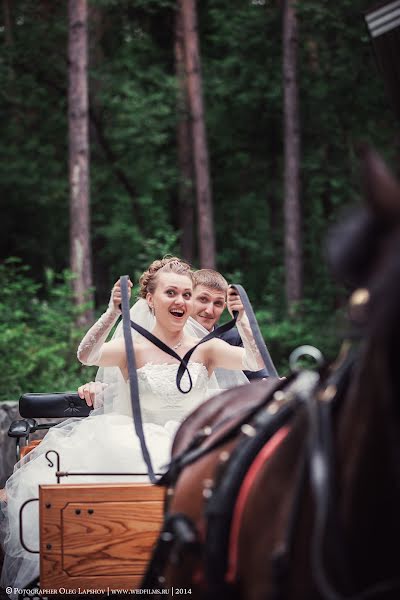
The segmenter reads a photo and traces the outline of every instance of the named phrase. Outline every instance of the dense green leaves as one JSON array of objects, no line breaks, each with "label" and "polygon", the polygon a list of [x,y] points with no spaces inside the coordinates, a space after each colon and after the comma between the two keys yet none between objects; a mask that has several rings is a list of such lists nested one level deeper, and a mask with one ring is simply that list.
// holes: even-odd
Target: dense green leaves
[{"label": "dense green leaves", "polygon": [[[334,312],[343,297],[330,280],[321,249],[326,230],[343,207],[359,200],[357,144],[368,140],[391,159],[398,151],[398,132],[373,55],[362,14],[372,4],[368,0],[299,1],[300,39],[299,67],[301,92],[303,250],[305,265],[305,298],[296,320],[288,319],[284,300],[282,190],[282,92],[281,3],[245,1],[234,6],[229,0],[198,1],[203,81],[217,235],[218,267],[229,279],[242,282],[259,312],[263,329],[277,363],[284,369],[288,354],[295,345],[306,342],[320,344],[328,354],[335,354],[337,343]],[[2,298],[2,352],[9,371],[0,388],[15,396],[25,388],[72,387],[81,375],[75,363],[75,336],[70,329],[72,314],[65,280],[48,287],[48,268],[60,273],[68,267],[67,62],[66,3],[16,1],[12,3],[12,29],[0,28],[0,113],[3,121],[0,148],[0,190],[2,201],[0,256],[19,256],[31,269],[28,276],[17,269],[14,283],[10,265],[0,275],[7,291]],[[148,262],[168,252],[179,253],[178,173],[176,151],[176,86],[173,54],[175,3],[171,0],[92,0],[91,5],[90,98],[92,242],[97,305],[104,305],[113,281],[123,272],[135,279]],[[10,318],[9,302],[22,319]],[[59,325],[50,339],[58,310]]]},{"label": "dense green leaves", "polygon": [[69,284],[70,276],[65,272],[61,278],[48,269],[46,273],[46,283],[41,285],[33,281],[28,268],[11,259],[0,265],[0,285],[2,292],[0,303],[0,359],[2,366],[2,372],[0,390],[0,400],[17,400],[21,393],[29,391],[52,391],[73,390],[85,380],[93,376],[94,369],[82,369],[76,357],[77,345],[83,333],[73,328],[75,316]]}]

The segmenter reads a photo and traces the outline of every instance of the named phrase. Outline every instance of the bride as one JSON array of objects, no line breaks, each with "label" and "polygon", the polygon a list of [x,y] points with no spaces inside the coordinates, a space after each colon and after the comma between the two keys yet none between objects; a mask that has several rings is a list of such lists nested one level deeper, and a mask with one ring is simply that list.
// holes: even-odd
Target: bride
[{"label": "bride", "polygon": [[[133,427],[124,338],[117,335],[109,342],[105,341],[120,315],[121,292],[118,283],[113,289],[109,305],[106,311],[86,334],[78,348],[78,358],[83,364],[104,367],[100,380],[108,382],[104,395],[104,404],[100,408],[95,402],[95,409],[87,419],[70,419],[51,429],[37,448],[30,452],[27,458],[17,463],[13,474],[6,483],[6,503],[2,503],[1,538],[6,552],[0,585],[23,588],[39,575],[39,560],[37,554],[29,554],[21,547],[19,539],[19,508],[28,499],[38,497],[38,485],[45,483],[55,483],[54,469],[50,469],[45,454],[50,449],[58,450],[61,457],[61,471],[135,472],[136,476],[124,480],[149,481],[139,442]],[[193,386],[188,393],[181,393],[176,384],[178,361],[138,334],[133,334],[144,434],[155,472],[161,472],[168,462],[172,438],[179,424],[197,406],[206,399],[210,389],[216,388],[214,368],[258,371],[263,365],[239,296],[233,293],[227,297],[229,312],[238,311],[237,326],[245,347],[233,347],[221,340],[214,338],[198,346],[194,352],[188,365]],[[133,309],[133,318],[145,327],[152,328],[152,334],[171,348],[181,357],[200,340],[187,324],[192,311],[192,272],[185,262],[174,257],[154,261],[140,279],[140,299]],[[37,550],[39,537],[37,503],[30,503],[24,511],[24,538],[27,547]],[[112,477],[91,476],[74,477],[73,482],[113,481]],[[181,389],[188,391],[189,378],[186,372],[181,381]]]}]

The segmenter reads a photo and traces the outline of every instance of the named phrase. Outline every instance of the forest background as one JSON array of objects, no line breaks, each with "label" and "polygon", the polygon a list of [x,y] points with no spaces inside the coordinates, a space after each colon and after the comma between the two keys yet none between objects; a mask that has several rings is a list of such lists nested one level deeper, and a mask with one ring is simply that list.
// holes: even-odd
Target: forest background
[{"label": "forest background", "polygon": [[[344,208],[358,202],[360,195],[357,144],[367,141],[379,149],[393,166],[399,164],[400,144],[398,127],[387,99],[363,16],[372,3],[360,0],[299,0],[295,6],[299,25],[298,60],[300,148],[302,289],[295,307],[288,305],[285,289],[285,249],[284,188],[282,37],[283,3],[279,0],[201,0],[197,5],[202,80],[216,241],[216,266],[230,282],[242,283],[248,292],[273,359],[282,375],[286,373],[289,352],[299,344],[314,343],[329,357],[335,356],[344,327],[343,304],[346,293],[332,281],[324,260],[323,241],[327,230]],[[0,26],[0,112],[1,116],[0,165],[1,218],[0,223],[0,355],[3,371],[0,386],[0,400],[17,399],[21,392],[70,390],[93,376],[93,370],[79,366],[75,351],[83,330],[76,325],[77,309],[72,297],[69,264],[69,235],[67,2],[4,0]],[[178,102],[174,48],[177,4],[171,0],[93,0],[89,6],[89,56],[91,245],[95,315],[104,311],[112,285],[119,275],[129,273],[133,282],[151,260],[168,253],[183,255],[200,268],[194,199],[189,213],[180,205],[179,188],[182,183],[177,147]]]}]

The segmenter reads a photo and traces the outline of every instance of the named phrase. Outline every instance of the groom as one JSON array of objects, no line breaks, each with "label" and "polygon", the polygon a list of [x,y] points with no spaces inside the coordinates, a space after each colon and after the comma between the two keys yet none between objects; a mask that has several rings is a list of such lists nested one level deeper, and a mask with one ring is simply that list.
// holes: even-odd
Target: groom
[{"label": "groom", "polygon": [[[228,288],[228,284],[224,277],[218,272],[211,269],[202,269],[194,272],[193,304],[194,305],[192,317],[199,323],[209,332],[215,328],[226,306],[226,300]],[[221,339],[234,346],[243,346],[238,330],[234,328],[221,335]],[[267,378],[269,375],[265,368],[256,372],[243,371],[249,380]]]},{"label": "groom", "polygon": [[[218,272],[211,269],[202,269],[194,272],[193,305],[193,318],[209,332],[215,328],[226,306],[226,300],[228,288],[228,284],[224,277]],[[102,384],[99,382],[90,382],[83,385],[78,388],[78,393],[81,399],[85,399],[88,405],[92,407],[95,396],[101,389]],[[238,330],[235,327],[221,335],[221,339],[234,346],[243,346]],[[256,372],[243,371],[249,380],[265,378],[269,376],[268,372],[265,368]]]}]

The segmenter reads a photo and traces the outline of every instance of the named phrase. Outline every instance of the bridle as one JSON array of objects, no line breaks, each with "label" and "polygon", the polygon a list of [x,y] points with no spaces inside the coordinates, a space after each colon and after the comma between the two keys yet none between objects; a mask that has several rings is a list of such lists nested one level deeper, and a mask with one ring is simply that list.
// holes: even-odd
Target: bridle
[{"label": "bridle", "polygon": [[[335,541],[334,553],[337,567],[344,581],[351,581],[351,576],[347,571],[343,557],[345,553],[345,547],[341,534],[335,499],[335,483],[334,422],[335,412],[339,411],[354,368],[363,350],[362,328],[358,324],[353,331],[352,340],[344,343],[342,359],[335,365],[326,381],[318,386],[318,390],[310,396],[306,403],[309,423],[308,437],[300,467],[291,509],[282,542],[274,554],[275,589],[278,593],[290,569],[290,562],[295,538],[297,518],[300,510],[300,500],[309,477],[315,508],[315,514],[311,545],[311,570],[317,588],[322,597],[327,600],[368,600],[400,588],[400,578],[386,580],[373,585],[354,595],[342,595],[332,583],[327,573],[323,557],[327,538]],[[357,290],[353,296],[362,290]]]}]

